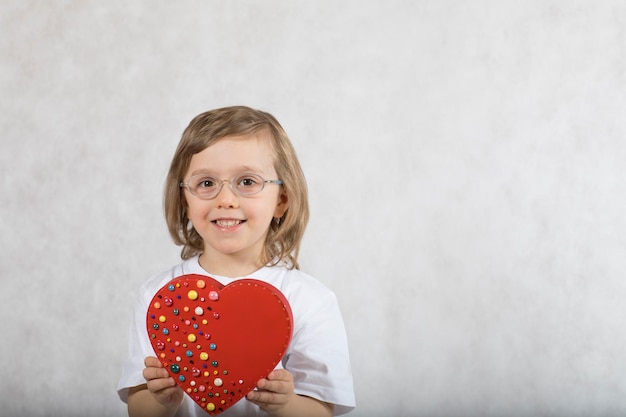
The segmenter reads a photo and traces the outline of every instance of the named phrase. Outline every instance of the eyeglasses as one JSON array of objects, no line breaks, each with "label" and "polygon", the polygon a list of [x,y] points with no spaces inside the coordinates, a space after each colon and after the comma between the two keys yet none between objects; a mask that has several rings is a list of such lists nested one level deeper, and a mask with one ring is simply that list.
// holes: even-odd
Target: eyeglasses
[{"label": "eyeglasses", "polygon": [[182,182],[178,185],[182,188],[187,188],[189,192],[198,197],[207,200],[215,198],[221,192],[224,183],[228,183],[233,192],[241,196],[251,196],[261,192],[268,183],[280,185],[284,183],[280,180],[264,180],[261,176],[254,174],[247,174],[235,179],[227,180],[219,179],[202,174],[193,176],[186,182]]}]

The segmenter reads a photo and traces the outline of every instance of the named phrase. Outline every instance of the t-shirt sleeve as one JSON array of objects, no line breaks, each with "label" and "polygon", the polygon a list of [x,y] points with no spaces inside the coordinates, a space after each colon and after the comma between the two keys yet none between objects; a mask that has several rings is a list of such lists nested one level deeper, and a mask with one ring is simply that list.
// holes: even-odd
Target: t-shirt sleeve
[{"label": "t-shirt sleeve", "polygon": [[146,356],[155,356],[154,352],[149,342],[146,326],[146,314],[148,301],[141,295],[136,300],[132,314],[129,332],[129,337],[128,356],[123,364],[121,376],[119,380],[117,389],[119,397],[122,401],[127,402],[129,388],[143,384],[146,382],[143,376],[144,360]]},{"label": "t-shirt sleeve", "polygon": [[[302,294],[294,304],[300,303],[294,312],[294,332],[290,347],[283,361],[284,368],[291,372],[294,377],[295,389],[296,394],[309,396],[325,402],[334,404],[334,415],[346,414],[355,407],[354,389],[350,363],[346,332],[336,297],[331,291],[327,290],[316,294]],[[300,308],[302,304],[307,305],[305,309]],[[304,298],[308,298],[306,302],[302,303]]]}]

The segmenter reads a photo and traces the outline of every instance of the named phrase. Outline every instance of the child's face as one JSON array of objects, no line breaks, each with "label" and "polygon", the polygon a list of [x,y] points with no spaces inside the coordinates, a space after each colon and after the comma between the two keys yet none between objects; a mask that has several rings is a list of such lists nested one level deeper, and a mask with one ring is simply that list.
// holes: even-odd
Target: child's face
[{"label": "child's face", "polygon": [[[210,262],[235,262],[239,264],[254,264],[259,267],[265,239],[272,219],[284,215],[288,205],[287,197],[280,185],[267,183],[261,191],[254,195],[242,196],[234,192],[228,183],[224,183],[218,195],[211,200],[204,200],[192,194],[188,189],[184,190],[187,203],[187,216],[204,242],[203,258]],[[278,180],[273,162],[274,156],[267,133],[261,132],[253,135],[225,137],[192,157],[189,168],[184,178],[185,182],[197,174],[205,174],[216,179],[227,180],[234,180],[246,174],[255,174],[266,180]]]}]

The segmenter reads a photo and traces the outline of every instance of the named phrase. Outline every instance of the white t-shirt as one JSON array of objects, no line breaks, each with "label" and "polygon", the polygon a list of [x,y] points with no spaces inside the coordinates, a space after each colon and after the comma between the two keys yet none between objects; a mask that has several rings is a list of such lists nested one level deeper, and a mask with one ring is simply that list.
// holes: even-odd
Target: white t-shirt
[{"label": "white t-shirt", "polygon": [[[146,383],[142,375],[145,356],[156,356],[149,340],[146,325],[146,313],[150,302],[155,293],[169,281],[179,276],[187,274],[198,274],[212,277],[224,285],[242,278],[251,278],[267,282],[280,290],[288,300],[292,310],[294,327],[291,343],[281,363],[276,367],[287,369],[294,377],[295,393],[312,397],[335,405],[335,415],[347,413],[355,407],[355,401],[346,335],[343,320],[334,293],[314,278],[298,270],[290,270],[280,266],[264,267],[246,277],[232,278],[210,275],[199,265],[197,256],[152,276],[141,288],[139,296],[135,304],[129,334],[129,356],[124,363],[118,386],[118,393],[123,402],[127,402],[129,388]],[[250,416],[266,416],[264,412],[244,398],[220,415],[225,417]],[[185,417],[197,416],[206,417],[207,413],[190,398],[186,394],[176,416]]]}]

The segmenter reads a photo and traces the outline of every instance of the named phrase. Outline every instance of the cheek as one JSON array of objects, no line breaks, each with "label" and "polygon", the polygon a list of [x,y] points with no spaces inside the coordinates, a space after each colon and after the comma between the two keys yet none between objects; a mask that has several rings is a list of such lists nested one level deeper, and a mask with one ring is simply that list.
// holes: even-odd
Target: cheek
[{"label": "cheek", "polygon": [[251,206],[247,214],[248,214],[249,219],[254,219],[265,222],[269,223],[272,219],[274,217],[274,213],[276,209],[276,205],[268,201],[260,202],[253,207]]},{"label": "cheek", "polygon": [[191,220],[201,218],[207,215],[207,209],[205,205],[201,204],[196,204],[192,203],[186,205],[186,210],[185,210],[187,218]]}]

